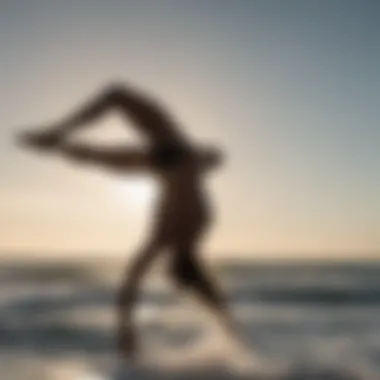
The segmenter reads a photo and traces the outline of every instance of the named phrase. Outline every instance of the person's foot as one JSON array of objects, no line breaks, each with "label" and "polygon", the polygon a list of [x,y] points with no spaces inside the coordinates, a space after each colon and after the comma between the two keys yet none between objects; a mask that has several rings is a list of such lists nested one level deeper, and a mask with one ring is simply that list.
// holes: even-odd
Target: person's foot
[{"label": "person's foot", "polygon": [[18,135],[18,143],[29,148],[36,149],[40,151],[46,151],[51,150],[57,147],[62,141],[62,137],[60,133],[53,131],[46,131],[42,132],[24,132]]},{"label": "person's foot", "polygon": [[132,328],[122,328],[118,333],[117,340],[118,338],[118,349],[120,354],[124,357],[125,357],[129,360],[133,361],[136,359],[138,352],[137,341],[135,333]]}]

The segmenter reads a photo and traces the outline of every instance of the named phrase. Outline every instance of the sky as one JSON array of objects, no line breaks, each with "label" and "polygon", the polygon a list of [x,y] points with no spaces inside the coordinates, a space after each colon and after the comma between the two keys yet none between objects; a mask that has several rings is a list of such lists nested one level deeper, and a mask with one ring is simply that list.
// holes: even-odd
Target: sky
[{"label": "sky", "polygon": [[[80,252],[114,254],[132,254],[146,234],[151,209],[157,189],[151,178],[118,177],[87,167],[76,167],[57,157],[45,158],[16,147],[13,142],[17,132],[57,120],[111,81],[129,82],[158,97],[178,119],[188,134],[198,141],[214,143],[227,152],[225,166],[208,180],[216,215],[216,222],[203,248],[211,254],[250,258],[380,258],[380,151],[379,104],[380,94],[380,5],[379,1],[323,0],[201,0],[188,1],[164,0],[107,0],[0,0],[0,249],[1,255],[40,252],[76,254]],[[118,114],[109,114],[80,137],[97,141],[138,142],[139,138]]]}]

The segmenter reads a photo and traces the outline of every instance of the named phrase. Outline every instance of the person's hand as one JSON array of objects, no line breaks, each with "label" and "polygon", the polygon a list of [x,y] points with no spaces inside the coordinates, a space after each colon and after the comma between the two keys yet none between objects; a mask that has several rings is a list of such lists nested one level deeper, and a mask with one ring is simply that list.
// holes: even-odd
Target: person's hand
[{"label": "person's hand", "polygon": [[18,143],[24,146],[40,151],[49,151],[57,148],[61,144],[62,138],[60,134],[56,132],[52,132],[25,132],[21,133],[18,137]]}]

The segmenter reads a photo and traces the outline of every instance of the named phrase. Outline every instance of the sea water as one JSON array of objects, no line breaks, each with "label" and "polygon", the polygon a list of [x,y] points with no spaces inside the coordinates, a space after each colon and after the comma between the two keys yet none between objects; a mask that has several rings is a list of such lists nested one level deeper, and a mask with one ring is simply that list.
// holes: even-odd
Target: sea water
[{"label": "sea water", "polygon": [[[131,365],[121,360],[115,353],[115,293],[122,274],[120,263],[66,262],[19,262],[0,265],[0,359],[1,379],[116,380],[122,379],[163,378],[222,378],[222,372],[229,378],[266,378],[265,370],[277,370],[276,379],[285,380],[301,379],[380,380],[380,264],[375,262],[335,263],[280,263],[263,264],[246,261],[223,263],[215,266],[214,275],[221,285],[238,324],[242,345],[236,348],[218,327],[212,317],[197,306],[196,300],[187,298],[173,291],[160,273],[151,275],[145,282],[138,306],[137,316],[141,345],[141,364]],[[251,368],[239,372],[239,360],[244,357],[245,364],[250,362],[257,366],[257,373]]]}]

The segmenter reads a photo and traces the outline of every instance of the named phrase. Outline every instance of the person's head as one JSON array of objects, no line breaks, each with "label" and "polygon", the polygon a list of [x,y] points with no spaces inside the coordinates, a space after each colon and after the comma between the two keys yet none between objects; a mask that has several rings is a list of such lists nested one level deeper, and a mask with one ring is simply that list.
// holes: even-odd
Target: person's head
[{"label": "person's head", "polygon": [[160,168],[165,169],[170,169],[174,167],[180,163],[186,156],[188,152],[182,147],[174,143],[167,143],[165,144],[160,144],[153,147],[151,151],[151,158],[154,165]]},{"label": "person's head", "polygon": [[214,169],[221,165],[223,156],[221,150],[213,146],[202,146],[194,150],[179,146],[175,144],[170,143],[168,144],[163,144],[154,146],[150,153],[152,162],[157,167],[167,170],[173,169],[182,162],[186,161],[188,159],[193,159],[199,162],[202,168],[206,170]]}]

